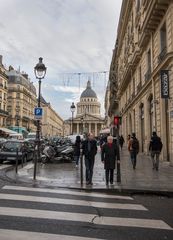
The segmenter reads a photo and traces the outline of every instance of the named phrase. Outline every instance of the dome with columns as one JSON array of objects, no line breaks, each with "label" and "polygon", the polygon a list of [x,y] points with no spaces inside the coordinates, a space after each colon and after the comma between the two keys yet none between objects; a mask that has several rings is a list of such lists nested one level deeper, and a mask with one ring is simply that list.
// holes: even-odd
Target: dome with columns
[{"label": "dome with columns", "polygon": [[100,116],[100,104],[97,99],[97,96],[94,90],[92,89],[90,79],[87,83],[86,89],[83,91],[80,98],[80,102],[77,103],[77,116],[88,113],[88,114],[96,116]]}]

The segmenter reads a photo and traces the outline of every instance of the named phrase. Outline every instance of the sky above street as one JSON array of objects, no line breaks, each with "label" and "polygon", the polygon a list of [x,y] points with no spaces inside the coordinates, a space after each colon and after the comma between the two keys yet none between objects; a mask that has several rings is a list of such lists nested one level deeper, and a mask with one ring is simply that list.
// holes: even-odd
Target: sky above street
[{"label": "sky above street", "polygon": [[[81,93],[86,86],[87,80],[90,79],[94,90],[95,90],[99,99],[102,104],[102,115],[104,115],[104,99],[106,84],[108,77],[108,73],[102,73],[110,68],[112,53],[115,44],[117,28],[122,0],[0,0],[0,55],[3,55],[3,63],[7,68],[10,64],[16,69],[27,72],[37,88],[37,83],[33,71],[39,57],[43,57],[43,60],[47,68],[47,73],[42,85],[42,94],[46,101],[51,103],[52,107],[65,119],[71,116],[70,107],[72,102],[78,102]],[[79,73],[84,73],[80,75],[80,87],[79,84]]]}]

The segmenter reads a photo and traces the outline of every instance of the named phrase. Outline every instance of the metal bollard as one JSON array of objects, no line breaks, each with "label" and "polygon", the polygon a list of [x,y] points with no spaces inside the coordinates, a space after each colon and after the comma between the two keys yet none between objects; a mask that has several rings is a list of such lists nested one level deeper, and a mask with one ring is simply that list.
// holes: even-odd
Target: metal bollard
[{"label": "metal bollard", "polygon": [[121,183],[119,182],[121,182],[121,176],[120,163],[117,162],[117,182]]},{"label": "metal bollard", "polygon": [[80,157],[80,175],[81,185],[83,185],[83,157],[82,152],[81,150]]},{"label": "metal bollard", "polygon": [[16,150],[16,165],[15,169],[16,175],[18,172],[18,166],[19,158],[18,151],[18,147]]}]

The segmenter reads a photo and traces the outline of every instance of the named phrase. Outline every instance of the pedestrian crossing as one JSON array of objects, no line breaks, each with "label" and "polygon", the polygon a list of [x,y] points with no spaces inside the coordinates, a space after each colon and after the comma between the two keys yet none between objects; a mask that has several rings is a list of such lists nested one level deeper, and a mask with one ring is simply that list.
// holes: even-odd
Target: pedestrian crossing
[{"label": "pedestrian crossing", "polygon": [[172,231],[173,229],[170,225],[160,219],[151,218],[149,215],[149,210],[144,206],[135,202],[133,197],[126,196],[105,194],[72,190],[27,187],[6,185],[2,187],[0,194],[0,239],[5,240],[13,239],[14,240],[27,239],[38,240],[55,240],[59,239],[72,240],[74,239],[79,240],[112,239],[108,233],[108,231],[115,231],[120,228],[136,229],[155,230]]}]

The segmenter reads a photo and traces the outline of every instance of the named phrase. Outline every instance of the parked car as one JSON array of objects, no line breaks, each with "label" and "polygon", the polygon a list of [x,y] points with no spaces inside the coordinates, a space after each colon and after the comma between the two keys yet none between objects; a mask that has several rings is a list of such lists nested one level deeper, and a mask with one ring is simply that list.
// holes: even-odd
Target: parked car
[{"label": "parked car", "polygon": [[16,140],[10,140],[12,139],[8,140],[2,144],[2,147],[0,151],[0,163],[4,163],[2,162],[6,160],[11,161],[16,161],[17,157],[17,148],[18,150],[18,159],[20,162],[23,156],[23,160],[26,161],[32,160],[34,156],[34,149],[33,144],[29,142]]}]

